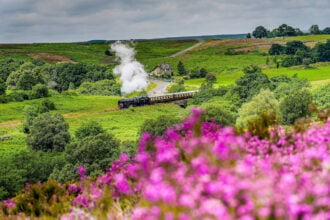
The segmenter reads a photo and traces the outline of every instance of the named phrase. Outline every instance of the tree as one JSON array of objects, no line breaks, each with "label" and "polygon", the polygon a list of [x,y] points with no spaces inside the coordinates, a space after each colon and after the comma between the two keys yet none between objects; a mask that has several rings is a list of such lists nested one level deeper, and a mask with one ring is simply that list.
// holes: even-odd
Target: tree
[{"label": "tree", "polygon": [[214,120],[215,123],[219,124],[224,127],[225,126],[234,125],[236,120],[235,114],[230,111],[222,106],[218,105],[211,105],[213,106],[208,106],[205,110],[204,114],[203,115],[203,120],[206,121],[210,122]]},{"label": "tree", "polygon": [[244,75],[235,81],[237,86],[236,85],[235,91],[239,96],[243,102],[247,100],[249,98],[258,93],[261,88],[265,88],[269,85],[270,81],[267,76],[263,73],[262,73],[260,68],[259,67],[254,65],[252,65],[245,67],[243,71]]},{"label": "tree", "polygon": [[11,72],[6,81],[7,85],[16,89],[29,90],[31,90],[34,85],[39,84],[37,83],[43,84],[46,82],[46,78],[45,74],[42,70],[42,67],[37,66],[31,63],[24,63],[24,64],[20,66],[18,70]]},{"label": "tree", "polygon": [[325,62],[330,61],[330,40],[328,40],[325,44],[321,43],[317,44],[314,49],[314,51],[315,57],[318,62]]},{"label": "tree", "polygon": [[297,119],[305,117],[310,114],[309,107],[312,101],[312,98],[310,93],[309,90],[304,89],[302,90],[296,90],[291,92],[288,96],[284,97],[280,103],[281,122],[288,125],[294,123]]},{"label": "tree", "polygon": [[[87,171],[87,175],[95,176],[100,174],[106,170],[111,165],[113,161],[117,159],[120,154],[120,142],[112,135],[103,132],[93,136],[89,136],[77,142],[71,144],[66,147],[65,154],[66,161],[74,166],[74,167],[82,165],[86,167]],[[73,171],[76,172],[76,170]]]},{"label": "tree", "polygon": [[256,38],[263,38],[267,37],[268,33],[267,29],[266,28],[262,26],[258,26],[253,32],[252,35]]},{"label": "tree", "polygon": [[100,124],[94,121],[90,121],[92,122],[84,123],[75,133],[75,135],[78,140],[81,140],[87,137],[94,136],[95,136],[101,133],[104,133],[105,131]]},{"label": "tree", "polygon": [[145,120],[145,121],[140,128],[139,134],[141,135],[146,132],[149,133],[154,136],[159,136],[163,135],[166,130],[176,124],[180,123],[181,120],[175,117],[167,115],[159,116],[159,117],[155,119],[149,119]]},{"label": "tree", "polygon": [[64,150],[65,146],[69,143],[70,139],[70,135],[68,131],[69,125],[65,121],[62,115],[58,114],[43,113],[34,119],[30,128],[30,133],[27,138],[27,143],[29,148],[35,151],[57,151],[59,152]]},{"label": "tree", "polygon": [[7,87],[5,82],[0,78],[0,95],[4,95],[6,92]]},{"label": "tree", "polygon": [[322,32],[324,34],[330,34],[330,27],[326,27]]},{"label": "tree", "polygon": [[309,30],[310,33],[313,34],[320,34],[321,33],[318,25],[312,25]]},{"label": "tree", "polygon": [[199,72],[200,72],[200,77],[202,78],[206,77],[206,76],[208,73],[206,69],[205,68],[201,68]]},{"label": "tree", "polygon": [[252,37],[251,33],[248,33],[246,36],[247,39],[251,39]]},{"label": "tree", "polygon": [[291,41],[287,43],[285,49],[285,54],[290,55],[295,55],[298,50],[305,51],[309,51],[309,49],[303,42],[299,41]]},{"label": "tree", "polygon": [[320,110],[321,110],[325,109],[330,108],[330,83],[327,83],[329,84],[320,87],[314,90],[313,91],[313,103],[315,103]]},{"label": "tree", "polygon": [[107,80],[103,80],[95,82],[83,82],[77,90],[78,93],[86,95],[91,95],[110,96],[116,96],[121,95],[120,85],[114,80],[105,79]]},{"label": "tree", "polygon": [[49,92],[47,86],[42,84],[38,84],[34,86],[33,85],[32,92],[32,97],[35,99],[47,97],[49,96]]},{"label": "tree", "polygon": [[216,82],[217,79],[215,75],[211,73],[209,73],[205,76],[206,82],[209,82],[213,84],[215,82]]},{"label": "tree", "polygon": [[269,55],[279,55],[283,53],[285,48],[281,45],[279,44],[272,44],[271,48],[269,50]]},{"label": "tree", "polygon": [[178,71],[178,75],[183,76],[187,74],[187,72],[185,68],[183,63],[180,61],[179,62],[177,67]]},{"label": "tree", "polygon": [[274,125],[277,121],[279,103],[275,97],[274,93],[269,90],[261,90],[260,93],[252,98],[251,101],[244,103],[239,111],[239,116],[237,120],[236,125],[241,128],[247,128],[249,124],[249,122],[253,122],[254,120],[258,121],[261,117],[265,116],[272,120],[265,122],[267,127]]}]

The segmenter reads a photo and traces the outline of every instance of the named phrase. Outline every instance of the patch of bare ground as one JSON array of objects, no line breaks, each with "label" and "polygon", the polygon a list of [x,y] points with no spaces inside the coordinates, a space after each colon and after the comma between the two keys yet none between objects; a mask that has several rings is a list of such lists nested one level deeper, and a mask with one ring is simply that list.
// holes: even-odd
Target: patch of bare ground
[{"label": "patch of bare ground", "polygon": [[215,47],[224,48],[229,48],[234,49],[235,52],[243,53],[247,53],[256,51],[267,52],[273,43],[284,44],[286,43],[283,40],[279,39],[221,39],[217,40],[214,40],[208,41],[204,43],[198,47],[193,49],[194,50],[196,51]]},{"label": "patch of bare ground", "polygon": [[15,121],[9,121],[1,123],[0,124],[0,128],[2,128],[15,127],[21,124],[22,122],[18,120],[13,120]]},{"label": "patch of bare ground", "polygon": [[48,53],[29,53],[28,56],[33,57],[31,58],[43,60],[48,63],[66,62],[69,63],[75,63],[75,62],[71,60],[71,59],[67,57],[54,54]]}]

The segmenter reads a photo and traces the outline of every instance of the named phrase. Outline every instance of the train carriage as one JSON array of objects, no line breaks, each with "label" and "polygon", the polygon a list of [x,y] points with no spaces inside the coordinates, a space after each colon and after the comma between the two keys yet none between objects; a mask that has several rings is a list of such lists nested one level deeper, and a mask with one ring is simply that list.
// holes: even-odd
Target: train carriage
[{"label": "train carriage", "polygon": [[128,99],[122,99],[118,101],[118,107],[121,109],[132,107],[148,105],[160,103],[164,103],[177,101],[189,99],[193,97],[197,92],[198,91],[191,91],[187,92],[173,93],[160,96],[153,96],[147,97],[149,96],[140,97],[136,97]]}]

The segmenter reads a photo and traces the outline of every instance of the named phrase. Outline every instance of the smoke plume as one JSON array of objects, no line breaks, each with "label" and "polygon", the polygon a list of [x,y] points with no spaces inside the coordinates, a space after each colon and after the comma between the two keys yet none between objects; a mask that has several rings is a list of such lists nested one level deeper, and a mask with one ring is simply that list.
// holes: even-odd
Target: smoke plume
[{"label": "smoke plume", "polygon": [[131,47],[118,41],[111,45],[111,50],[116,53],[117,60],[121,63],[114,68],[114,74],[120,77],[120,80],[122,84],[122,88],[121,89],[122,93],[127,94],[137,91],[138,92],[143,90],[148,87],[148,79],[147,81],[148,76],[142,64],[135,59],[135,50]]}]

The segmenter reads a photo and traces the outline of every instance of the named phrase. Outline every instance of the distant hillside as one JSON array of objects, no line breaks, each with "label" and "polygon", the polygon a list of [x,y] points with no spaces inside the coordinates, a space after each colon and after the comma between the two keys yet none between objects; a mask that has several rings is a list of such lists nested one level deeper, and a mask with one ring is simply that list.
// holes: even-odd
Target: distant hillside
[{"label": "distant hillside", "polygon": [[[191,36],[173,37],[158,38],[148,39],[133,39],[131,40],[137,41],[156,40],[197,40],[216,39],[241,39],[246,38],[246,35],[248,34],[236,34],[228,35],[224,34],[226,35],[209,35],[195,36]],[[112,42],[116,40],[90,40],[89,43],[99,43]]]}]

